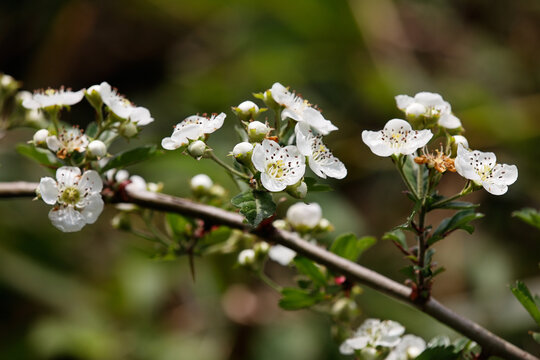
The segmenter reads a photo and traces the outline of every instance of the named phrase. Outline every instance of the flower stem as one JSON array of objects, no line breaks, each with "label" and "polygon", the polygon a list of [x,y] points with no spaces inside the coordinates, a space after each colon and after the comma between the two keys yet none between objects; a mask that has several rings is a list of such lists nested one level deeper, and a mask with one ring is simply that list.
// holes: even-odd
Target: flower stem
[{"label": "flower stem", "polygon": [[398,155],[392,155],[392,160],[396,166],[397,169],[408,189],[412,194],[414,196],[415,200],[419,199],[417,192],[407,178],[403,170],[403,164],[401,163],[402,155],[396,156]]},{"label": "flower stem", "polygon": [[264,273],[264,264],[263,264],[260,269],[257,273],[261,280],[270,287],[272,288],[277,292],[281,293],[282,289],[282,287],[275,282],[269,277]]},{"label": "flower stem", "polygon": [[458,193],[452,196],[445,199],[439,201],[431,205],[430,208],[434,209],[439,207],[468,194],[472,191],[471,181],[469,180],[468,180],[463,189]]},{"label": "flower stem", "polygon": [[280,106],[275,109],[275,121],[274,126],[276,135],[278,136],[282,135],[280,134],[281,120],[281,113],[282,111],[281,106]]},{"label": "flower stem", "polygon": [[214,151],[209,151],[204,155],[206,156],[214,161],[232,174],[233,174],[241,178],[248,180],[250,177],[247,175],[238,171],[227,164],[217,157],[213,152]]}]

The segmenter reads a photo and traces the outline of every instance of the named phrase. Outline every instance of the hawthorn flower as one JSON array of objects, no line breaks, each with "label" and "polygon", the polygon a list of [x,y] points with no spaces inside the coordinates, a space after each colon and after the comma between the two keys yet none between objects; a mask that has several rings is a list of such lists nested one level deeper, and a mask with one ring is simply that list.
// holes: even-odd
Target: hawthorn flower
[{"label": "hawthorn flower", "polygon": [[315,203],[307,204],[302,202],[298,202],[289,207],[286,214],[286,218],[289,224],[295,228],[301,228],[312,229],[316,227],[319,223],[322,218],[322,210],[319,204]]},{"label": "hawthorn flower", "polygon": [[404,112],[407,116],[411,116],[415,117],[422,116],[429,118],[438,118],[438,124],[443,127],[451,129],[457,128],[461,126],[461,121],[451,113],[451,105],[443,99],[440,94],[428,92],[421,92],[412,97],[405,95],[399,95],[395,97],[397,107]]},{"label": "hawthorn flower", "polygon": [[187,118],[176,125],[171,136],[172,137],[167,137],[162,140],[162,148],[169,150],[174,150],[189,143],[189,140],[196,140],[221,128],[226,117],[226,114],[222,113],[218,114],[213,114],[210,118],[202,116],[194,115]]},{"label": "hawthorn flower", "polygon": [[103,209],[104,205],[101,195],[103,184],[99,174],[95,171],[91,170],[84,172],[81,176],[81,170],[76,167],[63,166],[58,169],[56,173],[56,180],[50,177],[41,178],[39,186],[39,192],[44,202],[54,206],[49,213],[49,218],[55,227],[64,232],[73,232],[81,230],[87,224],[91,224],[96,221]]},{"label": "hawthorn flower", "polygon": [[48,136],[46,140],[47,145],[50,150],[56,153],[57,157],[61,159],[65,159],[69,155],[75,151],[81,153],[85,151],[89,143],[88,139],[79,128],[74,127],[69,129],[61,129],[58,135]]},{"label": "hawthorn flower", "polygon": [[22,106],[27,109],[33,110],[42,109],[54,106],[58,106],[60,107],[73,105],[81,101],[84,95],[84,91],[80,90],[75,92],[62,88],[58,90],[50,88],[44,91],[35,92],[32,96],[23,99]]},{"label": "hawthorn flower", "polygon": [[121,95],[106,82],[102,82],[101,84],[90,87],[87,91],[87,93],[91,94],[95,92],[99,93],[104,104],[117,116],[122,119],[125,119],[138,126],[144,126],[154,121],[148,109],[142,107],[138,107]]},{"label": "hawthorn flower", "polygon": [[308,157],[308,164],[312,171],[317,175],[322,178],[330,177],[340,179],[344,178],[347,174],[347,170],[342,162],[334,156],[328,148],[323,144],[321,135],[314,135],[308,124],[304,123],[298,123],[295,128],[296,140],[297,147],[302,154]]},{"label": "hawthorn flower", "polygon": [[296,255],[296,252],[284,246],[280,245],[274,245],[269,249],[268,254],[269,258],[283,266],[289,265]]},{"label": "hawthorn flower", "polygon": [[339,129],[328,120],[324,118],[320,111],[316,109],[306,100],[292,92],[276,81],[270,90],[272,97],[276,103],[284,107],[283,111],[281,113],[282,120],[289,118],[299,122],[305,122],[322,135],[326,135],[330,132]]},{"label": "hawthorn flower", "polygon": [[385,360],[411,360],[417,358],[426,348],[426,342],[421,338],[413,335],[407,334],[402,338],[400,343],[389,353]]},{"label": "hawthorn flower", "polygon": [[261,172],[261,181],[263,186],[268,190],[274,192],[282,191],[289,185],[293,185],[300,181],[304,175],[305,171],[305,159],[295,146],[280,147],[276,142],[266,139],[260,144],[256,144],[252,156],[252,162],[256,169]]},{"label": "hawthorn flower", "polygon": [[489,192],[494,195],[501,195],[507,192],[508,186],[512,184],[517,180],[518,174],[518,170],[515,165],[497,164],[495,154],[490,152],[481,152],[477,150],[474,151],[465,149],[463,146],[459,146],[455,163],[455,167],[458,173],[465,178],[480,184]]},{"label": "hawthorn flower", "polygon": [[426,145],[433,136],[430,130],[413,130],[411,126],[407,121],[400,119],[392,119],[386,123],[383,130],[377,131],[370,131],[364,130],[362,133],[362,139],[365,144],[369,146],[372,152],[377,155],[383,157],[387,157],[394,154],[401,154],[408,155],[413,153],[418,149]]},{"label": "hawthorn flower", "polygon": [[366,319],[353,336],[342,343],[340,347],[340,352],[345,355],[352,355],[356,350],[360,350],[368,347],[375,348],[379,346],[391,348],[399,344],[401,339],[400,336],[404,333],[405,329],[402,325],[394,321],[388,320],[382,321],[378,319]]}]

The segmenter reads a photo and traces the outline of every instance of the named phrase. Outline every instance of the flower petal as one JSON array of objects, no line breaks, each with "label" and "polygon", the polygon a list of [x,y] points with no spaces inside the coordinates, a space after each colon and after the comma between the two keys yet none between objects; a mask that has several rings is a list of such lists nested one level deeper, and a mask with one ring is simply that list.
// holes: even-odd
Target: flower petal
[{"label": "flower petal", "polygon": [[56,181],[50,177],[45,177],[40,179],[39,190],[41,197],[46,204],[53,205],[56,203],[59,193]]},{"label": "flower petal", "polygon": [[103,187],[103,183],[101,177],[96,171],[92,170],[87,170],[89,171],[84,172],[79,181],[78,186],[79,190],[84,194],[86,193],[91,194],[96,193],[100,193]]},{"label": "flower petal", "polygon": [[87,196],[87,205],[82,209],[81,214],[87,224],[93,224],[97,219],[103,210],[104,204],[101,194],[97,193]]},{"label": "flower petal", "polygon": [[57,169],[56,178],[59,184],[61,189],[68,186],[73,186],[77,184],[79,180],[79,177],[81,173],[80,169],[77,167],[64,166]]},{"label": "flower petal", "polygon": [[438,121],[438,124],[443,127],[450,129],[454,129],[459,127],[462,125],[460,120],[457,117],[450,113],[446,113],[441,115]]},{"label": "flower petal", "polygon": [[[288,184],[284,181],[277,180],[275,179],[265,172],[261,172],[261,181],[263,186],[268,190],[272,192],[278,192],[284,190]],[[291,184],[293,184],[297,182],[297,181],[293,183]]]},{"label": "flower petal", "polygon": [[68,206],[66,207],[54,208],[50,211],[48,216],[54,226],[58,229],[64,232],[74,232],[78,231],[82,229],[86,223],[85,220],[79,211],[75,210],[73,206]]},{"label": "flower petal", "polygon": [[257,171],[263,172],[266,170],[265,151],[262,145],[260,144],[256,144],[252,153],[252,162]]}]

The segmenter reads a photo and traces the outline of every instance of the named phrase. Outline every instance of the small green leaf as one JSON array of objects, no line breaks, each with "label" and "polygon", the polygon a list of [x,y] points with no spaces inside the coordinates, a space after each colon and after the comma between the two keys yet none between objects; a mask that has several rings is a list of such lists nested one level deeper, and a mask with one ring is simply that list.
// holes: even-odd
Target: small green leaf
[{"label": "small green leaf", "polygon": [[206,234],[203,238],[198,241],[197,245],[200,250],[203,250],[209,247],[226,242],[231,236],[232,232],[231,228],[225,226],[221,226],[217,228]]},{"label": "small green leaf", "polygon": [[474,227],[468,223],[472,221],[483,217],[484,215],[480,213],[476,213],[473,209],[469,209],[465,210],[462,210],[458,212],[451,217],[444,219],[439,225],[428,240],[428,245],[430,246],[439,241],[443,239],[449,232],[460,229],[464,230],[470,233],[474,232]]},{"label": "small green leaf", "polygon": [[399,270],[400,273],[404,274],[407,278],[412,280],[415,281],[416,279],[416,273],[414,269],[413,265],[409,265]]},{"label": "small green leaf", "polygon": [[417,179],[418,171],[419,166],[422,176],[422,193],[425,193],[427,190],[429,170],[426,166],[416,164],[411,156],[406,156],[405,162],[403,166],[403,172],[408,181],[412,186],[417,193],[418,185]]},{"label": "small green leaf", "polygon": [[455,352],[454,346],[438,346],[436,347],[428,348],[421,353],[415,360],[454,360],[459,358],[459,352]]},{"label": "small green leaf", "polygon": [[318,292],[314,293],[310,291],[305,290],[296,288],[284,288],[281,293],[282,297],[279,302],[279,306],[286,310],[296,310],[310,307],[316,304],[324,299],[324,294]]},{"label": "small green leaf", "polygon": [[38,148],[32,145],[24,144],[18,144],[16,147],[16,151],[20,154],[37,162],[41,165],[51,168],[55,169],[63,165],[55,155],[50,151],[46,149]]},{"label": "small green leaf", "polygon": [[113,168],[119,169],[141,162],[149,159],[163,153],[159,150],[158,150],[156,145],[147,145],[122,152],[111,158],[104,168],[102,170],[103,172]]},{"label": "small green leaf", "polygon": [[321,271],[319,267],[312,261],[306,258],[302,257],[296,256],[294,260],[294,264],[299,272],[308,276],[313,282],[316,286],[320,287],[324,287],[327,283],[326,277]]},{"label": "small green leaf", "polygon": [[375,244],[376,240],[374,237],[366,236],[367,237],[357,238],[353,233],[341,234],[337,239],[335,239],[331,246],[330,251],[335,254],[355,262],[362,253],[369,248]]},{"label": "small green leaf", "polygon": [[191,221],[184,217],[178,214],[172,213],[167,213],[166,218],[167,226],[170,233],[176,240],[182,239],[185,237],[190,235],[193,229],[193,225]]},{"label": "small green leaf", "polygon": [[531,208],[525,208],[518,211],[513,211],[512,216],[516,217],[525,222],[539,229],[540,229],[540,213],[538,210]]},{"label": "small green leaf", "polygon": [[390,240],[395,242],[400,245],[403,249],[408,250],[408,246],[406,241],[406,237],[403,231],[401,230],[398,229],[388,232],[383,235],[382,240]]},{"label": "small green leaf", "polygon": [[511,287],[511,291],[518,300],[529,313],[533,318],[540,327],[540,310],[535,302],[535,300],[526,285],[522,281],[517,281],[515,287]]},{"label": "small green leaf", "polygon": [[248,223],[254,227],[258,226],[263,220],[275,214],[276,206],[269,192],[254,190],[248,190],[241,193],[231,199],[231,203],[236,207],[240,209],[240,213],[245,216]]},{"label": "small green leaf", "polygon": [[308,192],[322,192],[333,191],[332,187],[326,184],[323,184],[317,183],[316,179],[309,177],[304,177],[304,182],[306,183],[308,190]]}]

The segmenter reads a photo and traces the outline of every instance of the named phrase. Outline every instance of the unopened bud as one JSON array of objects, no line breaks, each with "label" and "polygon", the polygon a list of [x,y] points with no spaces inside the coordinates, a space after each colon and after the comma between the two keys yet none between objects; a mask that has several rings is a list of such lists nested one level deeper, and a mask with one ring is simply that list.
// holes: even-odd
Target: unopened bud
[{"label": "unopened bud", "polygon": [[128,121],[125,121],[119,128],[119,134],[127,138],[130,138],[136,135],[138,132],[137,126],[133,123]]},{"label": "unopened bud", "polygon": [[206,149],[206,145],[203,141],[199,140],[193,142],[188,146],[187,150],[190,155],[194,158],[198,160],[204,155]]},{"label": "unopened bud", "polygon": [[255,251],[252,249],[245,249],[240,252],[238,256],[238,263],[243,266],[253,265],[255,261]]},{"label": "unopened bud", "polygon": [[34,145],[38,146],[39,145],[46,145],[46,140],[49,135],[49,131],[46,129],[40,129],[34,134],[33,139]]},{"label": "unopened bud", "polygon": [[287,222],[285,220],[279,219],[277,220],[275,220],[272,224],[276,229],[285,230],[287,229]]},{"label": "unopened bud", "polygon": [[104,142],[103,142],[99,140],[95,140],[91,142],[90,142],[88,146],[88,150],[90,153],[92,155],[99,158],[105,156],[107,153],[107,147]]},{"label": "unopened bud", "polygon": [[100,111],[103,103],[101,96],[100,91],[101,90],[100,85],[94,85],[85,90],[85,96],[87,100],[92,106],[96,111]]},{"label": "unopened bud", "polygon": [[454,135],[452,138],[451,142],[452,150],[452,155],[454,158],[457,154],[457,151],[460,145],[467,149],[469,148],[468,140],[463,136],[461,135]]},{"label": "unopened bud", "polygon": [[270,246],[267,242],[263,241],[260,241],[255,244],[253,249],[258,256],[259,254],[263,255],[267,254],[270,248]]},{"label": "unopened bud", "polygon": [[319,204],[315,203],[308,204],[301,202],[294,204],[288,209],[286,216],[287,220],[296,230],[301,231],[310,230],[316,227],[320,221],[322,217],[322,210]]},{"label": "unopened bud", "polygon": [[359,313],[358,307],[355,301],[349,298],[339,298],[333,305],[331,309],[331,314],[339,320],[344,321],[349,321],[355,318]]},{"label": "unopened bud", "polygon": [[254,121],[248,124],[248,136],[250,141],[253,142],[259,142],[263,140],[267,135],[269,133],[270,129],[267,125],[262,123],[258,121]]},{"label": "unopened bud", "polygon": [[221,186],[216,184],[210,188],[210,194],[215,197],[220,198],[221,198],[225,197],[227,193],[225,189]]},{"label": "unopened bud", "polygon": [[213,182],[209,176],[205,174],[199,174],[195,176],[190,180],[190,186],[192,191],[196,194],[207,194],[213,186]]},{"label": "unopened bud", "polygon": [[233,109],[239,118],[244,121],[255,119],[259,112],[259,108],[254,102],[250,101],[244,101],[236,107],[233,107]]},{"label": "unopened bud", "polygon": [[334,228],[333,226],[328,219],[324,218],[322,218],[319,222],[317,226],[318,231],[323,232],[329,232],[334,230]]},{"label": "unopened bud", "polygon": [[232,153],[235,159],[241,163],[245,165],[246,165],[250,164],[253,147],[252,143],[246,142],[242,142],[235,145],[235,146]]}]

